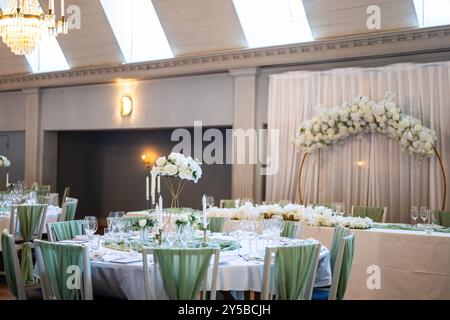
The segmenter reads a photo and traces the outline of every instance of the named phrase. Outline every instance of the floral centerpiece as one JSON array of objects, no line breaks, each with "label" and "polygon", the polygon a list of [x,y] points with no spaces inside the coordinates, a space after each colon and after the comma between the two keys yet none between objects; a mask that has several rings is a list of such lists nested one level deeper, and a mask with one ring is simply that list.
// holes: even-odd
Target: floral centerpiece
[{"label": "floral centerpiece", "polygon": [[165,180],[167,186],[172,197],[171,208],[179,208],[179,197],[184,188],[187,181],[192,181],[196,184],[201,177],[202,171],[199,161],[195,160],[191,156],[186,157],[182,154],[178,153],[172,153],[166,158],[165,156],[158,159],[152,169],[152,177],[164,176],[177,178],[179,179],[177,187],[175,187],[171,179]]},{"label": "floral centerpiece", "polygon": [[0,167],[10,167],[11,163],[5,156],[0,155]]},{"label": "floral centerpiece", "polygon": [[351,135],[373,132],[385,134],[399,141],[403,149],[411,154],[415,154],[424,157],[431,157],[434,153],[434,147],[436,140],[436,132],[422,125],[421,121],[403,113],[393,100],[394,95],[387,91],[385,98],[379,102],[375,102],[364,96],[359,96],[353,99],[352,103],[345,103],[341,106],[326,110],[319,115],[312,118],[302,123],[299,127],[294,138],[294,142],[298,150],[306,153],[310,153],[319,149],[323,149],[336,142],[343,140]]},{"label": "floral centerpiece", "polygon": [[158,224],[158,220],[153,217],[146,217],[141,219],[134,224],[133,223],[133,227],[139,227],[141,230],[141,239],[143,242],[147,242],[148,228],[154,227]]}]

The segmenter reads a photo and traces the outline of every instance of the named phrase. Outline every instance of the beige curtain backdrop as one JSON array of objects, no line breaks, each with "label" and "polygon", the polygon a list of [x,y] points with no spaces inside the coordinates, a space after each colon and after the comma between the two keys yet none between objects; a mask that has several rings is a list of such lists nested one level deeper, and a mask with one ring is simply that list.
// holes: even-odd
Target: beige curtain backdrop
[{"label": "beige curtain backdrop", "polygon": [[[300,71],[274,75],[270,79],[268,126],[269,130],[276,129],[280,130],[280,143],[279,170],[278,174],[266,177],[266,199],[273,201],[284,199],[298,202],[297,185],[298,181],[297,176],[302,155],[296,153],[292,138],[299,124],[317,114],[323,108],[331,108],[351,99],[359,94],[366,95],[376,101],[383,99],[387,90],[396,94],[396,101],[403,112],[419,119],[427,126],[435,130],[437,134],[437,149],[441,152],[447,172],[450,172],[450,62],[426,64],[399,64],[369,69],[351,68],[317,72]],[[443,181],[437,159],[422,161],[402,151],[398,142],[380,134],[368,134],[357,137],[352,137],[323,151],[311,154],[305,164],[302,181],[305,201],[309,204],[318,203],[344,202],[347,211],[355,204],[389,207],[387,221],[394,222],[410,222],[409,212],[411,205],[426,206],[436,210],[441,207],[443,192]],[[450,195],[447,194],[447,210],[450,206]]]}]

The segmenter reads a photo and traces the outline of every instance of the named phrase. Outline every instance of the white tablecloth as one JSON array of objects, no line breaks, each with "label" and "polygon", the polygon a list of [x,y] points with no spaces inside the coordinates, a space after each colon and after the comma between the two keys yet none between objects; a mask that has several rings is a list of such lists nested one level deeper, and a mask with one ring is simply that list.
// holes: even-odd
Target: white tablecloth
[{"label": "white tablecloth", "polygon": [[[433,232],[430,236],[421,231],[390,230],[382,229],[369,229],[367,230],[351,230],[355,235],[355,254],[350,278],[345,298],[350,299],[450,299],[450,234]],[[331,245],[334,228],[304,226],[302,238],[313,237],[328,247]],[[369,276],[368,267],[374,265],[380,267],[381,287],[369,289],[367,283]]]},{"label": "white tablecloth", "polygon": [[[106,297],[123,298],[133,300],[140,300],[144,299],[143,265],[142,261],[126,264],[97,261],[91,261],[91,268],[94,293]],[[248,261],[238,255],[237,251],[228,251],[221,252],[218,275],[217,290],[226,291],[252,291],[261,292],[263,269],[263,262],[257,261]],[[328,250],[323,246],[320,255],[318,272],[316,277],[315,286],[325,286],[330,285],[331,281],[330,256]],[[152,266],[149,273],[152,284],[152,289],[153,299],[167,299],[161,280],[158,272],[155,279],[154,269]],[[245,247],[241,250],[246,251],[245,243],[241,244]]]}]

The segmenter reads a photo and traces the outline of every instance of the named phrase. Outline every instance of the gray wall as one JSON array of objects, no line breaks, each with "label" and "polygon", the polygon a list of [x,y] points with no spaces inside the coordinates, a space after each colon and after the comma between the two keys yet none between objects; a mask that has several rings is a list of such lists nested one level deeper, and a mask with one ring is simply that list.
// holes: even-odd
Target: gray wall
[{"label": "gray wall", "polygon": [[5,189],[6,174],[9,173],[9,179],[10,183],[24,180],[25,152],[25,133],[22,131],[15,131],[13,132],[0,132],[0,155],[6,156],[11,162],[11,166],[8,168],[0,168],[0,191]]},{"label": "gray wall", "polygon": [[[66,186],[71,186],[71,195],[79,199],[78,217],[89,214],[104,218],[111,211],[120,211],[141,210],[146,208],[145,193],[145,171],[140,158],[142,154],[151,149],[159,155],[168,155],[176,142],[171,142],[172,129],[160,129],[158,130],[111,131],[83,132],[58,132],[58,190],[61,194]],[[180,206],[201,208],[201,195],[206,194],[214,195],[218,201],[222,198],[230,198],[231,192],[231,165],[207,165],[202,165],[203,176],[197,184],[189,182],[180,200]],[[163,182],[162,187],[165,208],[170,206],[170,195]],[[219,128],[224,132],[226,128]]]}]

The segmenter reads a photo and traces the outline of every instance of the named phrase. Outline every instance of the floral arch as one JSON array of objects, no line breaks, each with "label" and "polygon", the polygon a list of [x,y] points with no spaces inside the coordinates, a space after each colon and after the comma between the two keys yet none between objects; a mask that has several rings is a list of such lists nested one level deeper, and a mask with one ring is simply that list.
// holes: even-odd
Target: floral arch
[{"label": "floral arch", "polygon": [[375,102],[364,96],[355,97],[351,103],[345,103],[341,106],[328,109],[320,114],[300,124],[293,139],[298,152],[304,153],[301,163],[298,179],[298,190],[300,202],[304,204],[301,185],[302,173],[307,156],[314,151],[326,148],[353,135],[368,133],[381,133],[399,141],[403,150],[412,155],[416,155],[423,158],[429,158],[436,154],[442,172],[444,183],[444,194],[442,208],[444,210],[446,198],[447,184],[446,176],[441,157],[436,148],[436,135],[435,131],[424,126],[421,121],[402,112],[393,100],[394,95],[387,91],[385,98],[379,102]]}]

